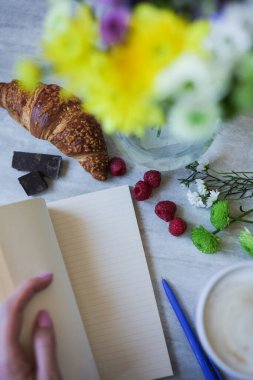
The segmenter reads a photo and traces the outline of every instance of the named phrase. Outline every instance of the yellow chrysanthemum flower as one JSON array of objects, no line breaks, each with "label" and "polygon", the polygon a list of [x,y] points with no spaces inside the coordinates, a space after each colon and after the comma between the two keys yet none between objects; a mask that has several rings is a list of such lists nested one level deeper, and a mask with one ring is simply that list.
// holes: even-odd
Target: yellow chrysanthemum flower
[{"label": "yellow chrysanthemum flower", "polygon": [[114,46],[107,50],[100,50],[98,46],[99,36],[99,27],[89,8],[83,5],[73,17],[62,17],[61,28],[53,33],[51,38],[48,32],[43,44],[45,57],[53,64],[55,72],[66,80],[67,89],[74,92],[84,101],[85,109],[93,114],[101,121],[104,128],[109,133],[117,131],[141,135],[148,126],[161,125],[164,121],[163,109],[155,98],[155,81],[159,73],[173,62],[184,52],[189,51],[200,55],[202,41],[208,30],[208,23],[203,21],[191,23],[177,16],[173,12],[145,4],[136,7],[132,15],[128,34],[125,42]]},{"label": "yellow chrysanthemum flower", "polygon": [[210,30],[210,26],[208,22],[203,20],[199,20],[201,21],[197,21],[190,24],[189,32],[187,36],[185,47],[186,52],[192,52],[204,57],[208,56],[206,51],[202,49],[202,42],[207,35]]},{"label": "yellow chrysanthemum flower", "polygon": [[[56,73],[67,77],[72,71],[81,70],[86,65],[86,61],[90,54],[94,44],[98,38],[98,24],[92,16],[90,9],[86,6],[80,6],[80,7],[76,15],[73,17],[64,12],[68,11],[63,7],[58,9],[59,15],[54,8],[52,11],[56,20],[61,16],[61,27],[53,27],[54,18],[48,16],[48,23],[45,24],[45,37],[42,42],[43,54],[54,66]],[[51,33],[52,38],[49,37]]]},{"label": "yellow chrysanthemum flower", "polygon": [[164,122],[163,111],[154,97],[154,81],[160,70],[169,65],[184,51],[199,51],[203,36],[207,32],[206,23],[189,23],[167,10],[158,9],[149,5],[142,5],[137,7],[133,17],[129,36],[125,44],[115,46],[105,59],[104,66],[100,73],[94,73],[86,83],[87,93],[85,105],[88,110],[93,113],[101,120],[106,131],[111,132],[119,131],[127,133],[143,134],[145,127],[149,126],[160,125]]},{"label": "yellow chrysanthemum flower", "polygon": [[15,73],[18,79],[20,80],[21,84],[25,90],[30,91],[34,90],[38,84],[41,78],[41,69],[30,59],[24,59],[19,62],[18,63],[15,68]]}]

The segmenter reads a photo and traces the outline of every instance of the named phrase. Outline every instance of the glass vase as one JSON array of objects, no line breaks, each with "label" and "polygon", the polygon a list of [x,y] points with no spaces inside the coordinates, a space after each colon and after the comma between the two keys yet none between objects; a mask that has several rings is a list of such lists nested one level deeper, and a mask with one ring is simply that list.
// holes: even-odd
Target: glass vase
[{"label": "glass vase", "polygon": [[129,136],[118,134],[114,135],[113,139],[118,149],[128,156],[134,163],[146,166],[146,167],[162,171],[169,171],[181,168],[196,160],[198,160],[211,144],[215,136],[220,125],[220,121],[217,121],[211,133],[203,139],[196,142],[186,142],[172,134],[168,125],[166,125],[161,128],[154,127],[147,129],[143,137],[140,138],[133,135]]}]

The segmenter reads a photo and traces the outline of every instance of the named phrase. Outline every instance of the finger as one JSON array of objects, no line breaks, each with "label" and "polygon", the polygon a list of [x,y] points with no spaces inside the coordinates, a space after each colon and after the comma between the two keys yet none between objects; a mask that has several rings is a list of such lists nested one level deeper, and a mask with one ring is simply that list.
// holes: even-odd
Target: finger
[{"label": "finger", "polygon": [[43,290],[48,287],[51,282],[53,277],[52,273],[45,273],[33,278],[28,280],[23,284],[19,286],[10,298],[2,305],[1,316],[0,338],[2,339],[4,344],[8,347],[18,342],[21,330],[22,322],[22,314],[26,306],[35,294]]},{"label": "finger", "polygon": [[22,313],[27,304],[35,294],[45,289],[51,283],[53,278],[53,274],[49,272],[48,273],[44,273],[30,279],[25,282],[25,283],[18,287],[9,300],[12,306],[13,311],[14,315]]},{"label": "finger", "polygon": [[60,375],[57,360],[56,351],[56,347],[55,334],[52,320],[48,312],[43,310],[38,313],[35,325],[33,342],[36,362],[36,375],[37,373],[36,380],[55,379],[60,379]]}]

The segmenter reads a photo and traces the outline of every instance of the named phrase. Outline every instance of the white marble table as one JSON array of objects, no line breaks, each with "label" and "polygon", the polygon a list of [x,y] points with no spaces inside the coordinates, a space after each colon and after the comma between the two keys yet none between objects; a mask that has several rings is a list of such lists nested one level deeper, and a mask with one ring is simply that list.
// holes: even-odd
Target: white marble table
[{"label": "white marble table", "polygon": [[[236,237],[240,226],[233,226],[227,231],[223,233],[224,243],[223,251],[215,255],[205,255],[198,252],[192,244],[189,237],[190,231],[178,239],[168,235],[166,223],[154,216],[154,206],[160,200],[170,199],[176,202],[179,206],[178,214],[188,220],[189,230],[197,223],[209,227],[209,212],[204,209],[196,209],[188,204],[184,191],[179,185],[177,179],[185,173],[181,171],[163,174],[163,182],[161,188],[155,192],[151,199],[145,202],[136,203],[135,207],[149,267],[175,375],[174,380],[197,380],[203,377],[194,356],[170,307],[167,302],[160,285],[161,276],[167,277],[174,286],[190,319],[194,324],[194,314],[199,294],[206,281],[215,273],[222,268],[241,260],[250,260],[240,247]],[[0,81],[9,81],[13,75],[13,65],[18,58],[35,54],[38,49],[37,41],[40,34],[41,23],[46,10],[46,2],[39,0],[0,0]],[[16,179],[21,174],[10,167],[13,150],[42,152],[47,153],[58,153],[57,149],[47,142],[35,139],[12,120],[4,110],[0,110],[0,205],[28,198]],[[206,155],[218,167],[226,169],[238,169],[251,170],[253,166],[252,144],[253,140],[253,118],[245,116],[223,128]],[[132,185],[143,176],[145,169],[128,162],[128,174],[121,178],[110,178],[107,182],[101,183],[96,181],[82,169],[76,161],[66,158],[64,162],[63,173],[60,179],[51,183],[49,189],[44,196],[47,201],[54,200],[124,184]],[[117,153],[111,144],[109,144],[110,156]],[[239,207],[239,203],[234,203],[233,207]]]}]

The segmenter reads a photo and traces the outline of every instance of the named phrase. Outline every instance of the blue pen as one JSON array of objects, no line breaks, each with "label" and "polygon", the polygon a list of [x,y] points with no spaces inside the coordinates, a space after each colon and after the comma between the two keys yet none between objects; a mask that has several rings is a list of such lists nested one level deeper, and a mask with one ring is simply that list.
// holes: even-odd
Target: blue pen
[{"label": "blue pen", "polygon": [[165,279],[162,279],[162,284],[168,299],[180,323],[189,342],[194,353],[206,379],[209,380],[223,380],[218,370],[210,360],[205,353],[198,340],[195,334],[190,326],[188,321],[185,316],[181,307],[178,302],[172,289]]}]

